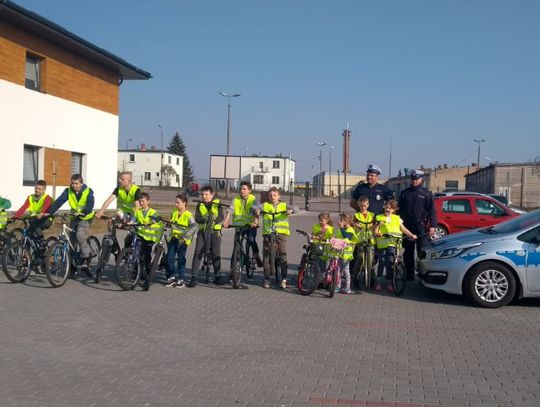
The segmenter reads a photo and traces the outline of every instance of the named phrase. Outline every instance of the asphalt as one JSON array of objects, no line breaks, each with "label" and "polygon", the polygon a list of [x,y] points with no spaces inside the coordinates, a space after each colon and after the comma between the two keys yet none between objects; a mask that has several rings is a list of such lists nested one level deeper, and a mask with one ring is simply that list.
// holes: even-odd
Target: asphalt
[{"label": "asphalt", "polygon": [[[523,300],[498,310],[477,309],[462,298],[409,285],[401,299],[388,292],[340,294],[331,299],[322,290],[309,297],[300,296],[294,287],[295,272],[302,250],[302,238],[294,233],[289,243],[289,256],[292,279],[290,288],[264,290],[260,271],[251,283],[244,280],[241,289],[201,284],[192,289],[167,288],[156,282],[148,292],[122,292],[114,281],[112,263],[106,270],[104,283],[97,285],[84,278],[70,279],[64,287],[52,289],[43,276],[32,276],[25,284],[10,284],[4,276],[0,276],[0,407],[95,406],[328,406],[540,406],[540,325],[539,300]],[[309,229],[317,215],[313,213],[302,213],[291,217],[292,228]],[[232,230],[224,231],[223,262],[226,271],[232,246]]]}]

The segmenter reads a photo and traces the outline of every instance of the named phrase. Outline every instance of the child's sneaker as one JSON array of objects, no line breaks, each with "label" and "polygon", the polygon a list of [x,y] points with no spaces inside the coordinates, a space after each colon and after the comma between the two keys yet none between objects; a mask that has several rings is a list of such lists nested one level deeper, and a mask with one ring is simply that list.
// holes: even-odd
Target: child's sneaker
[{"label": "child's sneaker", "polygon": [[175,277],[171,277],[167,279],[166,287],[174,287],[177,283],[177,281]]},{"label": "child's sneaker", "polygon": [[178,280],[174,286],[176,288],[182,288],[186,286],[186,285],[183,280]]},{"label": "child's sneaker", "polygon": [[287,288],[287,283],[285,279],[283,279],[280,284],[280,287],[283,289]]},{"label": "child's sneaker", "polygon": [[342,289],[341,288],[340,293],[345,294],[351,294],[352,292],[350,288],[348,289]]},{"label": "child's sneaker", "polygon": [[270,281],[267,279],[265,279],[263,284],[263,288],[268,289],[270,288]]},{"label": "child's sneaker", "polygon": [[382,287],[381,283],[379,282],[377,282],[374,288],[375,291],[380,292],[381,292],[383,288]]}]

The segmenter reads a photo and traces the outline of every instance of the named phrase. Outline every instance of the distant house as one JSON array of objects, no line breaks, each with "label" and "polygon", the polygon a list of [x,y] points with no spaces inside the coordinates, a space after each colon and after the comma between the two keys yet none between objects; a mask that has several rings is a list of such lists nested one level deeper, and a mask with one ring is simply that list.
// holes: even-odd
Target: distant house
[{"label": "distant house", "polygon": [[49,185],[48,192],[59,195],[62,189],[69,185],[71,174],[80,173],[95,193],[96,202],[103,202],[116,185],[119,111],[119,88],[124,80],[148,80],[151,75],[103,49],[96,46],[51,21],[8,0],[3,0],[0,6],[0,90],[2,150],[0,194],[9,197],[17,207],[33,190],[36,179],[45,179]]},{"label": "distant house", "polygon": [[481,169],[476,172],[466,176],[466,189],[472,191],[490,194],[498,194],[506,196],[513,206],[518,206],[524,208],[540,208],[540,162],[530,162],[528,163],[495,163]]},{"label": "distant house", "polygon": [[294,189],[295,169],[295,161],[287,157],[277,156],[227,156],[227,164],[225,161],[225,155],[211,155],[210,159],[211,163],[210,168],[210,182],[219,189],[223,189],[225,175],[225,163],[227,168],[227,174],[232,188],[238,188],[240,181],[249,181],[253,186],[253,191],[267,191],[271,187],[276,187],[283,191],[287,192]]},{"label": "distant house", "polygon": [[[182,156],[163,151],[163,158],[160,150],[156,150],[153,146],[148,150],[143,143],[139,149],[131,150],[118,150],[118,171],[131,171],[133,175],[133,181],[141,186],[172,186],[181,188],[183,180],[183,156]],[[161,173],[162,166],[165,170]]]}]

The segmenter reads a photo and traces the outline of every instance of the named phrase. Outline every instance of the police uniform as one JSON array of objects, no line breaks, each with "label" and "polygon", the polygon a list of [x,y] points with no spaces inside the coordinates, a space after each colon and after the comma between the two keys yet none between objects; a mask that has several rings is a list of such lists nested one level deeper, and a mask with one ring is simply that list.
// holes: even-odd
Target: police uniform
[{"label": "police uniform", "polygon": [[362,196],[366,196],[369,201],[369,211],[377,215],[384,213],[384,203],[393,197],[393,193],[386,185],[378,184],[372,187],[367,183],[362,183],[357,185],[351,193],[351,198],[358,200]]},{"label": "police uniform", "polygon": [[[412,186],[402,191],[399,200],[399,214],[403,221],[404,226],[414,234],[418,236],[426,233],[427,228],[436,226],[437,222],[436,214],[433,201],[432,193],[421,185],[417,186]],[[416,240],[416,242],[408,240],[404,240],[403,244],[404,248],[404,260],[407,271],[407,278],[411,281],[414,277],[414,255],[415,247],[419,254],[423,244],[428,240],[425,236]],[[411,175],[412,179],[424,178],[424,173],[416,170]]]}]

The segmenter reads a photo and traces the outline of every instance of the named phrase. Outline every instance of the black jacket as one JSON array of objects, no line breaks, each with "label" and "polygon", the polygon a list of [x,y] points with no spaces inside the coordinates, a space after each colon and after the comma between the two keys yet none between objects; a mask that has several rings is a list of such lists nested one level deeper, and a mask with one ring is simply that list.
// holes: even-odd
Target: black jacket
[{"label": "black jacket", "polygon": [[421,186],[415,187],[410,187],[404,190],[403,190],[399,198],[399,216],[403,219],[404,225],[415,234],[422,233],[430,226],[435,227],[437,224],[437,219],[432,194],[429,190]]}]

